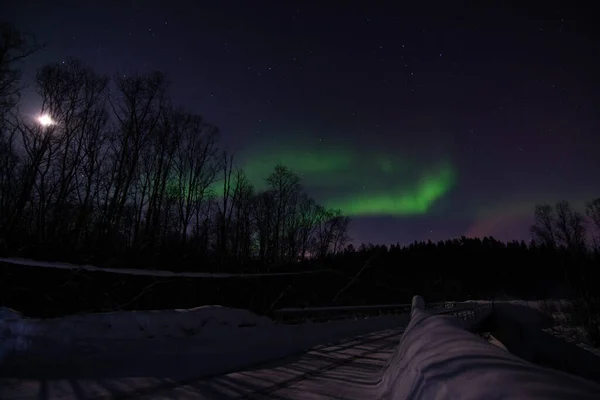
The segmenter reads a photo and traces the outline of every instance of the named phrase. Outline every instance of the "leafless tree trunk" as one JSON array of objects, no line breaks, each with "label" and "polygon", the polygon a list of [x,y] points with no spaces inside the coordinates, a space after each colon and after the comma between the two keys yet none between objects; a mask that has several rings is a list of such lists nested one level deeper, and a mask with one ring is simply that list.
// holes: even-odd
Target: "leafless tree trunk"
[{"label": "leafless tree trunk", "polygon": [[21,219],[22,214],[33,184],[32,170],[35,170],[35,166],[27,165],[20,155],[17,149],[19,140],[18,135],[25,128],[18,122],[19,116],[9,115],[17,104],[19,99],[21,86],[21,70],[18,64],[43,46],[34,43],[32,39],[25,36],[12,24],[0,22],[0,245],[5,244],[12,236],[14,229]]},{"label": "leafless tree trunk", "polygon": [[228,246],[229,234],[231,227],[231,220],[238,189],[237,185],[232,188],[233,155],[228,158],[224,152],[222,158],[222,169],[223,189],[221,199],[217,204],[218,225],[217,240],[217,252],[221,264],[224,264],[228,251]]},{"label": "leafless tree trunk", "polygon": [[181,144],[183,132],[186,127],[188,116],[169,108],[164,110],[161,116],[158,127],[155,131],[150,144],[143,157],[143,176],[141,184],[142,190],[136,223],[136,233],[139,238],[143,215],[145,215],[144,235],[147,246],[153,246],[159,233],[160,217],[165,214],[166,197],[169,180],[173,175],[176,155]]},{"label": "leafless tree trunk", "polygon": [[298,199],[301,188],[299,182],[300,180],[298,176],[286,167],[281,165],[276,165],[274,172],[266,179],[269,185],[269,189],[272,193],[275,201],[275,209],[273,237],[273,252],[271,262],[277,263],[285,260],[285,247],[281,245],[285,240],[285,236],[286,228],[290,223],[295,207],[294,201]]},{"label": "leafless tree trunk", "polygon": [[253,209],[253,218],[255,222],[257,242],[258,242],[258,255],[261,262],[266,264],[269,256],[272,252],[271,248],[272,238],[275,233],[274,227],[275,225],[275,219],[273,211],[276,206],[276,200],[273,191],[266,191],[261,193],[258,193],[255,199]]},{"label": "leafless tree trunk", "polygon": [[0,22],[0,119],[4,118],[5,114],[17,105],[20,95],[20,89],[21,71],[18,64],[29,56],[43,47],[35,42],[32,37],[27,37],[13,25],[5,22]]},{"label": "leafless tree trunk", "polygon": [[554,212],[551,205],[546,204],[540,204],[535,206],[534,215],[534,223],[530,228],[533,240],[539,243],[542,243],[553,248],[557,245],[555,229],[555,219]]},{"label": "leafless tree trunk", "polygon": [[596,251],[600,251],[600,197],[592,200],[586,204],[586,215],[590,218],[595,232],[591,234],[593,239]]},{"label": "leafless tree trunk", "polygon": [[[75,228],[77,224],[74,209],[77,204],[80,180],[86,174],[84,164],[89,165],[90,161],[89,142],[97,142],[106,125],[107,118],[104,103],[108,81],[107,77],[98,76],[92,71],[76,61],[70,61],[65,64],[55,64],[44,67],[37,73],[37,86],[43,102],[43,111],[51,116],[57,126],[52,130],[55,156],[48,166],[50,169],[48,178],[49,192],[47,197],[48,203],[44,208],[44,215],[47,215],[47,222],[40,228],[47,232],[47,236],[55,241],[65,240],[71,229]],[[91,184],[88,176],[86,202],[89,202]],[[80,210],[88,208],[88,204],[81,204]],[[80,215],[78,220],[84,217]]]},{"label": "leafless tree trunk", "polygon": [[242,170],[238,169],[236,172],[235,183],[235,188],[234,205],[235,210],[234,229],[232,226],[232,232],[234,237],[232,241],[232,247],[237,261],[243,263],[249,260],[252,252],[252,229],[253,225],[251,208],[253,205],[254,189],[248,181]]},{"label": "leafless tree trunk", "polygon": [[213,184],[220,168],[216,142],[218,135],[218,130],[214,127],[205,123],[197,116],[189,116],[188,122],[182,132],[182,140],[175,160],[174,169],[173,183],[170,189],[178,200],[179,230],[182,242],[186,243],[189,226],[193,216],[197,216],[197,226],[200,221],[199,211],[205,200],[208,188]]},{"label": "leafless tree trunk", "polygon": [[556,235],[559,241],[567,248],[574,251],[582,251],[585,247],[585,229],[583,217],[580,213],[574,210],[567,201],[559,201],[556,206]]},{"label": "leafless tree trunk", "polygon": [[9,217],[15,210],[17,198],[16,194],[20,191],[21,183],[19,176],[21,172],[21,159],[18,154],[16,147],[17,129],[4,126],[0,134],[0,226],[4,227],[8,226],[9,221]]},{"label": "leafless tree trunk", "polygon": [[134,184],[140,171],[139,166],[143,152],[150,143],[166,104],[166,79],[162,74],[156,73],[145,76],[117,77],[117,88],[118,98],[110,102],[118,125],[118,130],[114,133],[117,135],[112,142],[113,159],[112,172],[107,187],[105,205],[103,212],[105,234],[113,235],[119,231],[127,202],[131,199]]},{"label": "leafless tree trunk", "polygon": [[327,210],[322,207],[318,207],[318,220],[315,238],[314,237],[316,255],[320,258],[324,258],[329,254],[341,251],[349,239],[347,235],[347,230],[349,222],[349,218],[342,215],[341,210]]},{"label": "leafless tree trunk", "polygon": [[350,222],[350,218],[346,216],[342,215],[341,210],[335,210],[332,225],[333,223],[333,246],[331,250],[333,254],[337,254],[341,252],[344,248],[350,239],[348,235],[348,227]]},{"label": "leafless tree trunk", "polygon": [[312,239],[315,234],[315,230],[319,221],[319,210],[318,206],[314,200],[304,193],[299,200],[299,217],[300,221],[299,232],[299,252],[300,260],[303,261],[306,259]]},{"label": "leafless tree trunk", "polygon": [[[22,224],[22,217],[27,205],[35,212],[36,218],[39,219],[47,200],[45,190],[45,178],[48,171],[53,154],[53,136],[55,129],[54,127],[47,128],[32,124],[28,124],[20,119],[15,122],[14,127],[20,134],[25,154],[24,155],[23,168],[20,175],[21,183],[14,205],[8,212],[6,219],[7,223],[2,228],[2,238],[15,234],[16,227]],[[29,221],[39,226],[40,221]]]}]

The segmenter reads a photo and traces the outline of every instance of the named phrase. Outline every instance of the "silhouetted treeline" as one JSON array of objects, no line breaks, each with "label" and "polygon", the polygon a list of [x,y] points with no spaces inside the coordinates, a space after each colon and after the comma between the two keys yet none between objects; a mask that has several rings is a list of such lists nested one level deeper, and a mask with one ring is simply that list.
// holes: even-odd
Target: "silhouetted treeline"
[{"label": "silhouetted treeline", "polygon": [[348,239],[346,234],[349,221],[339,210],[329,210],[319,205],[303,191],[298,174],[279,164],[266,179],[268,189],[257,192],[225,150],[219,147],[219,130],[201,117],[176,107],[168,96],[168,82],[163,74],[104,76],[75,60],[47,65],[38,70],[34,84],[42,103],[40,115],[48,116],[43,122],[17,109],[19,71],[16,61],[28,53],[28,45],[14,28],[3,24],[0,48],[0,102],[2,106],[0,134],[0,250],[3,254],[46,259],[93,263],[112,266],[123,265],[149,268],[214,270],[221,265],[242,265],[252,261],[268,266],[297,261],[311,256],[320,258],[343,249]]},{"label": "silhouetted treeline", "polygon": [[574,258],[572,253],[564,248],[518,242],[503,243],[491,238],[477,239],[462,238],[440,242],[419,242],[406,246],[387,246],[366,245],[330,256],[321,261],[307,261],[284,267],[287,271],[323,271],[319,273],[289,276],[266,276],[258,278],[201,278],[141,276],[0,264],[0,303],[32,315],[62,315],[71,313],[96,311],[181,308],[210,304],[246,308],[262,314],[284,307],[301,307],[408,303],[415,293],[423,294],[430,302],[455,300],[504,298],[508,296],[525,299],[572,298],[578,296],[578,289],[569,283],[569,277],[586,276],[589,289],[596,285],[599,277],[598,258],[591,253],[584,257]]}]

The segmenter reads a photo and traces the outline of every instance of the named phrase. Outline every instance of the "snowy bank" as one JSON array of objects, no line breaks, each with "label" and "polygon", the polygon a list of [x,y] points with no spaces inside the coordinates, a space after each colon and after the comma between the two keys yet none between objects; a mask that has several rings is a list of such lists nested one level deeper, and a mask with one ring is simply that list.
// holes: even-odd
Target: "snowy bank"
[{"label": "snowy bank", "polygon": [[493,398],[498,399],[520,398],[535,399],[600,399],[600,385],[588,380],[562,372],[542,367],[524,360],[507,351],[492,345],[478,336],[468,332],[456,318],[445,316],[433,315],[421,309],[413,310],[411,320],[396,351],[390,359],[381,380],[379,398],[392,399],[446,399],[469,400]]},{"label": "snowy bank", "polygon": [[554,308],[570,303],[563,300],[548,300],[531,302],[519,301],[508,301],[496,302],[494,316],[490,319],[489,331],[507,350],[525,360],[542,365],[581,376],[600,383],[600,351],[584,343],[564,324],[568,324],[567,318],[554,319],[552,313],[548,313],[547,309],[550,304]]},{"label": "snowy bank", "polygon": [[43,320],[22,318],[14,312],[1,323],[12,340],[3,342],[5,356],[0,366],[0,373],[5,376],[37,378],[153,376],[177,379],[195,378],[224,373],[251,365],[300,353],[317,345],[341,340],[348,337],[408,324],[408,315],[371,318],[367,319],[292,326],[277,324],[267,318],[254,315],[248,311],[214,306],[186,310],[125,312],[83,315]]},{"label": "snowy bank", "polygon": [[30,344],[30,340],[40,334],[37,330],[38,326],[27,321],[24,321],[18,313],[13,310],[4,307],[0,307],[0,364],[1,364],[5,356],[13,352],[19,352],[26,351]]}]

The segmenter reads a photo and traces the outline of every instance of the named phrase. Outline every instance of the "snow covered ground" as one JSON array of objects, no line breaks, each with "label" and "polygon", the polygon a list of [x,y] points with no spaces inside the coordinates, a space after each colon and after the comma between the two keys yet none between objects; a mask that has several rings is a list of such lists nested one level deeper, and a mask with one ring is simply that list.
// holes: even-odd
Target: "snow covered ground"
[{"label": "snow covered ground", "polygon": [[[0,307],[0,372],[14,374],[43,373],[50,371],[58,375],[102,373],[102,366],[111,369],[110,374],[119,374],[119,369],[140,373],[169,374],[186,374],[167,359],[179,357],[193,363],[195,374],[215,374],[249,364],[295,354],[316,345],[355,335],[408,324],[408,316],[391,316],[367,319],[292,326],[277,324],[267,318],[260,317],[248,311],[217,306],[206,306],[188,310],[142,311],[79,315],[48,319],[29,319],[12,310]],[[241,278],[317,273],[322,271],[292,273],[248,274],[177,273],[167,271],[99,268],[95,266],[52,262],[45,262],[16,258],[0,258],[0,262],[36,267],[107,272],[121,274],[158,276],[164,277]],[[162,356],[165,363],[145,362]],[[169,369],[169,371],[148,371],[153,368]],[[94,365],[85,361],[95,359]]]},{"label": "snow covered ground", "polygon": [[560,338],[592,353],[597,356],[600,356],[600,349],[594,347],[583,327],[570,315],[574,312],[572,302],[568,300],[550,300],[529,301],[517,300],[496,301],[496,314],[503,320],[509,319],[531,330],[535,329]]},{"label": "snow covered ground", "polygon": [[494,316],[490,321],[489,330],[491,334],[490,341],[527,361],[580,376],[600,383],[600,351],[587,343],[582,335],[577,334],[578,330],[568,324],[568,320],[565,316],[547,312],[547,305],[552,303],[552,310],[558,310],[557,306],[566,302],[563,300],[548,300],[544,301],[505,301],[495,302],[495,309]]},{"label": "snow covered ground", "polygon": [[[190,399],[255,398],[308,399],[460,399],[507,398],[600,399],[600,385],[572,375],[538,366],[490,344],[466,330],[470,326],[457,318],[422,311],[423,303],[417,301],[409,322],[409,315],[291,326],[277,324],[248,312],[215,306],[186,310],[106,313],[45,320],[30,320],[4,309],[3,334],[27,336],[30,345],[12,349],[0,368],[0,399],[46,398],[57,399],[84,398],[167,398]],[[483,318],[491,311],[488,307],[475,312],[474,319]]]},{"label": "snow covered ground", "polygon": [[379,398],[410,399],[518,399],[600,399],[600,385],[589,380],[528,362],[505,350],[491,345],[484,340],[464,330],[456,320],[445,316],[434,316],[422,311],[415,312],[396,352],[390,359],[389,364],[394,369],[388,368],[384,374]]},{"label": "snow covered ground", "polygon": [[0,371],[3,375],[20,376],[120,376],[127,375],[183,377],[190,373],[197,377],[222,373],[251,364],[293,355],[317,345],[356,335],[408,324],[408,315],[371,318],[357,321],[342,321],[314,324],[309,323],[294,326],[278,324],[245,310],[233,309],[216,306],[207,306],[189,310],[123,312],[71,316],[45,320],[21,318],[19,314],[7,309],[1,309],[0,334],[1,352]]},{"label": "snow covered ground", "polygon": [[[226,308],[218,306],[205,306],[188,310],[142,311],[78,315],[49,319],[37,319],[23,318],[18,312],[0,307],[0,371],[20,376],[34,373],[40,375],[51,373],[65,376],[103,374],[119,375],[123,373],[185,375],[186,371],[176,366],[175,357],[194,364],[194,375],[218,374],[250,364],[296,354],[314,346],[353,336],[406,325],[410,315],[385,316],[320,323],[308,323],[292,326],[275,323],[267,318],[258,316],[246,310]],[[16,258],[6,259],[0,258],[0,262],[51,268],[78,269],[140,275],[230,278],[231,274],[210,274],[196,273],[178,274],[166,271],[116,270],[60,263],[44,262]],[[162,357],[163,363],[148,362]]]},{"label": "snow covered ground", "polygon": [[[540,310],[540,303],[506,301],[495,303],[496,324],[494,333],[507,348],[498,348],[467,332],[473,321],[482,319],[491,309],[481,309],[474,313],[474,319],[464,321],[448,316],[432,316],[430,312],[449,312],[443,308],[410,314],[297,325],[279,324],[245,310],[213,306],[184,310],[121,312],[80,315],[49,319],[29,319],[8,308],[0,308],[0,399],[86,397],[85,393],[126,393],[131,389],[169,385],[181,387],[177,382],[218,382],[223,387],[231,384],[257,386],[257,380],[273,382],[275,368],[264,363],[279,360],[278,376],[286,382],[292,369],[293,383],[275,389],[285,398],[332,398],[342,390],[346,398],[434,399],[451,398],[477,399],[490,397],[491,387],[495,398],[522,398],[523,382],[527,383],[530,397],[555,399],[600,398],[599,385],[580,378],[533,364],[542,356],[548,365],[557,362],[574,365],[572,373],[577,373],[578,360],[592,358],[578,358],[543,331],[552,325]],[[353,361],[341,370],[334,360],[323,363],[323,357],[335,355]],[[457,309],[486,302],[474,301],[456,305]],[[375,357],[374,365],[356,361],[357,353],[363,361]],[[82,268],[75,266],[51,263],[53,268]],[[199,398],[193,389],[186,398]],[[317,371],[317,378],[305,374],[311,370]],[[290,361],[293,355],[301,355],[300,360]],[[407,333],[398,341],[407,325]],[[32,265],[30,260],[24,260],[24,265]],[[425,307],[421,298],[419,308]]]},{"label": "snow covered ground", "polygon": [[125,390],[151,388],[175,381],[203,380],[303,353],[320,345],[334,346],[345,341],[349,352],[366,351],[360,346],[355,348],[348,343],[364,343],[360,336],[393,329],[395,343],[387,342],[390,354],[397,344],[404,328],[410,320],[410,314],[321,323],[307,323],[300,325],[282,325],[245,310],[208,306],[187,310],[121,312],[81,315],[50,319],[36,319],[24,318],[14,311],[4,308],[0,308],[0,340],[3,357],[0,363],[0,398],[29,398],[42,392],[40,381],[54,388],[50,398],[72,398],[74,381],[89,391],[101,391],[100,387],[109,381]]},{"label": "snow covered ground", "polygon": [[[251,395],[257,398],[295,398],[466,399],[499,398],[590,399],[600,398],[600,384],[531,363],[468,332],[472,321],[483,318],[491,312],[490,307],[477,310],[470,321],[423,311],[423,301],[415,301],[413,314],[314,324],[282,325],[244,310],[210,306],[187,310],[124,312],[85,315],[43,320],[23,318],[14,311],[0,308],[0,342],[4,347],[4,357],[0,365],[0,399],[36,398],[68,399],[76,397],[175,398],[236,398]],[[516,319],[525,319],[531,326],[544,323],[521,311],[523,303],[502,302],[494,307],[502,314],[520,307]]]}]

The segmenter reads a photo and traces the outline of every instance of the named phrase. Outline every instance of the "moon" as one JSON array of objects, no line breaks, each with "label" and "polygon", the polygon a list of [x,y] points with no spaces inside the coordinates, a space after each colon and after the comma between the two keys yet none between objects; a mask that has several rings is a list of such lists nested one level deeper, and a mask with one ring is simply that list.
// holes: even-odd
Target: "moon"
[{"label": "moon", "polygon": [[56,123],[48,114],[45,114],[38,116],[37,120],[40,125],[45,127],[53,125]]}]

